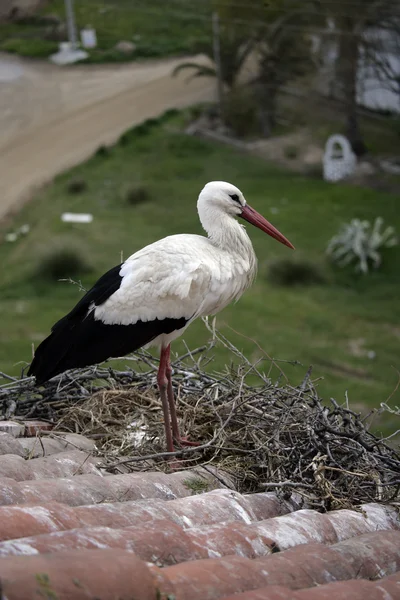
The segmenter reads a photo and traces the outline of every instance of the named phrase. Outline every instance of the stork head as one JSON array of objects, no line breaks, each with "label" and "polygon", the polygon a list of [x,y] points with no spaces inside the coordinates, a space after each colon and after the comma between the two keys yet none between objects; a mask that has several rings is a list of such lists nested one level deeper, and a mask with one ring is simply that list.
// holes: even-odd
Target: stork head
[{"label": "stork head", "polygon": [[211,222],[218,222],[218,215],[227,214],[233,217],[237,216],[245,220],[266,233],[283,244],[293,249],[295,248],[288,239],[284,236],[270,223],[261,215],[247,204],[243,194],[237,187],[229,183],[221,181],[213,181],[206,184],[199,196],[198,203],[198,212],[204,228],[208,231],[210,229],[206,225],[206,221]]}]

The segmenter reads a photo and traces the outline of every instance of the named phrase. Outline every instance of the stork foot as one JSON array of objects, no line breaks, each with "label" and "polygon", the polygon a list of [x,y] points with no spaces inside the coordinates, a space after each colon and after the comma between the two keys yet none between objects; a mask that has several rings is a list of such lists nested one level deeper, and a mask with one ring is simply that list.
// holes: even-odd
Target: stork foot
[{"label": "stork foot", "polygon": [[176,439],[176,442],[179,446],[184,447],[196,447],[201,445],[201,443],[199,442],[190,441],[185,435],[184,437],[180,437]]},{"label": "stork foot", "polygon": [[[182,470],[186,465],[184,460],[180,460],[173,457],[171,457],[167,459],[168,461],[168,466],[171,471],[175,471]],[[199,442],[195,442],[188,440],[186,436],[174,439],[174,442],[181,447],[196,447],[202,444]]]}]

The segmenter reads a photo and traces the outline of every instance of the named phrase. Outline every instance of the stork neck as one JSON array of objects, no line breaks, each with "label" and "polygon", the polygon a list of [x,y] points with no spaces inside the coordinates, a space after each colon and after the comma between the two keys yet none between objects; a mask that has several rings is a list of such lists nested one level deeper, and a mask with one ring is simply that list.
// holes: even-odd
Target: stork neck
[{"label": "stork neck", "polygon": [[213,218],[209,215],[212,218],[201,219],[203,227],[207,233],[208,237],[213,244],[221,249],[228,250],[232,253],[237,253],[244,257],[254,253],[253,248],[249,237],[245,229],[234,217],[223,212],[218,211]]}]

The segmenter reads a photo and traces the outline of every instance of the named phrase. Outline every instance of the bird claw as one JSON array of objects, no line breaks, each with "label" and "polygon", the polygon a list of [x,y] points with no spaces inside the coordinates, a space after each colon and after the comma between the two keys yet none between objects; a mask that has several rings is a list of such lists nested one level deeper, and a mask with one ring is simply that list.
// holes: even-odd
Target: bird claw
[{"label": "bird claw", "polygon": [[176,442],[179,446],[186,447],[194,447],[199,446],[202,444],[200,442],[196,442],[188,440],[189,439],[185,436],[186,437],[179,437],[176,441]]}]

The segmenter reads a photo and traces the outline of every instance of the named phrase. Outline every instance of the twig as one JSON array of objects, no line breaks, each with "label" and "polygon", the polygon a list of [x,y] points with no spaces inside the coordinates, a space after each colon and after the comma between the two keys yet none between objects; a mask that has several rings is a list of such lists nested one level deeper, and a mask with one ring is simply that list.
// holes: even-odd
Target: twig
[{"label": "twig", "polygon": [[260,487],[265,488],[263,489],[270,488],[276,488],[289,487],[296,488],[315,489],[314,486],[306,483],[300,482],[294,482],[287,480],[288,481],[278,482],[274,482],[260,483]]}]

